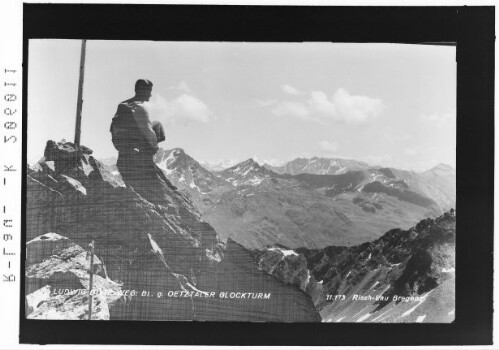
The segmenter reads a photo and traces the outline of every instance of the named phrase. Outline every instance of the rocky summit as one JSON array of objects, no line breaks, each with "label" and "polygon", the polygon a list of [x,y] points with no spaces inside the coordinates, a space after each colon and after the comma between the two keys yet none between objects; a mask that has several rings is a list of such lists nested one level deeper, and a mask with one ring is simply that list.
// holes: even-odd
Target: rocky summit
[{"label": "rocky summit", "polygon": [[299,287],[311,296],[324,322],[453,322],[455,315],[455,260],[456,222],[454,209],[434,219],[424,219],[409,230],[394,229],[387,232],[379,239],[351,247],[339,246],[331,246],[324,249],[306,249],[302,248],[293,250],[283,247],[255,250],[253,254],[261,269],[287,283]]},{"label": "rocky summit", "polygon": [[[88,317],[89,293],[83,293],[89,288],[91,272],[93,277],[92,319],[131,320],[189,320],[309,322],[320,321],[320,317],[309,295],[298,287],[284,282],[260,269],[248,250],[230,239],[223,243],[212,225],[203,220],[190,199],[173,187],[166,189],[162,204],[150,203],[116,177],[106,166],[94,158],[91,150],[85,147],[76,148],[72,143],[48,141],[42,160],[27,170],[26,234],[27,238],[26,285],[26,313],[28,318],[65,319],[83,319]],[[89,244],[94,241],[94,265],[90,267]]]}]

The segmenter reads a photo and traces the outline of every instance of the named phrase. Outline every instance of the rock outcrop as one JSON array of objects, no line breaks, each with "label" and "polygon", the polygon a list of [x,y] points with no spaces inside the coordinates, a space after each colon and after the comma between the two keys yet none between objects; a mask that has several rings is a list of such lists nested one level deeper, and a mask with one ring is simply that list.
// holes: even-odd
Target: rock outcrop
[{"label": "rock outcrop", "polygon": [[[88,300],[83,297],[74,304],[74,299],[56,299],[47,292],[47,285],[52,289],[74,289],[86,287],[85,266],[58,273],[59,268],[70,250],[73,264],[84,266],[82,247],[87,247],[91,241],[95,241],[95,254],[107,277],[96,275],[99,282],[101,277],[111,285],[102,288],[120,288],[122,296],[115,300],[106,300],[110,319],[143,320],[203,320],[272,321],[319,321],[320,317],[313,305],[311,298],[299,288],[288,285],[260,271],[248,251],[230,240],[225,245],[219,238],[212,226],[203,221],[190,200],[174,188],[165,189],[163,204],[152,204],[131,188],[125,186],[102,164],[94,159],[90,149],[82,147],[77,150],[73,144],[48,141],[44,159],[27,172],[27,239],[32,245],[39,241],[49,239],[57,241],[58,248],[49,257],[28,251],[27,274],[27,292],[31,299],[38,300],[36,309],[29,303],[33,310],[28,310],[29,317],[63,318],[64,314],[54,316],[54,309],[72,310],[71,317],[81,318],[83,310],[88,307]],[[51,232],[58,233],[57,239],[47,234]],[[103,300],[95,298],[99,305],[103,305]],[[55,275],[56,280],[43,281]],[[41,273],[47,270],[46,276]]]},{"label": "rock outcrop", "polygon": [[32,319],[67,319],[71,320],[88,319],[89,298],[90,294],[90,270],[93,274],[92,280],[92,320],[110,320],[109,308],[120,298],[121,292],[120,285],[107,277],[104,267],[99,258],[95,256],[92,267],[90,257],[86,251],[66,238],[51,232],[33,239],[27,243],[26,278],[26,317]]},{"label": "rock outcrop", "polygon": [[285,282],[299,286],[311,296],[324,321],[331,322],[450,322],[454,319],[455,297],[455,212],[452,210],[437,218],[421,220],[415,227],[408,230],[394,229],[376,240],[352,247],[333,246],[322,249],[309,249],[301,248],[293,250],[271,249],[254,251],[253,254],[261,269]]}]

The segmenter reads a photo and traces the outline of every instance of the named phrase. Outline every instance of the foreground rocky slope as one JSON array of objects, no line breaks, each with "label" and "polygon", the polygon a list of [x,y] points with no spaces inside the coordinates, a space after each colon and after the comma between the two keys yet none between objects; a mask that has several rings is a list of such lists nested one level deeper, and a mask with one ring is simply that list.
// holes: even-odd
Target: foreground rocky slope
[{"label": "foreground rocky slope", "polygon": [[[284,283],[260,270],[247,250],[231,240],[223,243],[211,225],[203,221],[190,200],[173,187],[164,193],[164,201],[159,204],[151,204],[132,189],[127,187],[91,155],[92,151],[85,147],[75,150],[73,144],[48,141],[43,159],[27,172],[27,239],[34,249],[28,250],[26,293],[28,300],[37,300],[36,304],[28,302],[27,314],[34,318],[82,318],[89,299],[78,299],[78,309],[66,299],[53,300],[55,289],[87,288],[85,273],[90,267],[82,256],[84,247],[94,240],[98,264],[105,273],[96,275],[105,280],[102,289],[114,288],[122,291],[122,296],[115,300],[98,299],[101,306],[105,302],[108,309],[98,319],[157,320],[224,320],[247,321],[318,321],[320,318],[309,296],[298,288]],[[58,243],[47,248],[34,243],[48,240]],[[60,271],[64,278],[51,278]],[[55,314],[53,310],[74,310]]]},{"label": "foreground rocky slope", "polygon": [[435,219],[425,219],[409,230],[393,229],[378,239],[353,247],[333,246],[322,249],[296,249],[276,248],[254,251],[254,255],[261,269],[285,282],[299,287],[310,295],[325,322],[450,322],[454,319],[455,297],[455,214],[452,210]]}]

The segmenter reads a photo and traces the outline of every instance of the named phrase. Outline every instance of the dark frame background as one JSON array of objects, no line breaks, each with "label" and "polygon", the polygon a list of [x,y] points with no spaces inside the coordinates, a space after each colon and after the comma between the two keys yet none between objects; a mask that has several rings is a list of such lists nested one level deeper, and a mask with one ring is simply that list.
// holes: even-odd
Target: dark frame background
[{"label": "dark frame background", "polygon": [[[411,345],[492,344],[494,147],[494,68],[495,20],[494,7],[372,7],[167,5],[28,4],[23,5],[23,159],[21,269],[20,339],[21,343],[122,344],[249,345]],[[313,41],[338,42],[383,42],[421,44],[444,44],[457,45],[457,181],[456,318],[453,324],[419,324],[243,323],[233,322],[49,321],[27,320],[24,315],[24,283],[27,146],[27,97],[29,40],[35,38],[186,41],[207,41],[290,42]]]}]

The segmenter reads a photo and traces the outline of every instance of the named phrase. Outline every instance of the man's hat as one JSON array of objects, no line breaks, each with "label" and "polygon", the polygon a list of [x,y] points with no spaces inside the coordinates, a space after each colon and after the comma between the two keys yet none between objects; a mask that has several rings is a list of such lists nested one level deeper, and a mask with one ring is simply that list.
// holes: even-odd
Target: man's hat
[{"label": "man's hat", "polygon": [[136,81],[135,86],[135,92],[139,91],[150,90],[152,89],[153,85],[153,84],[150,80],[144,79],[140,79]]}]

